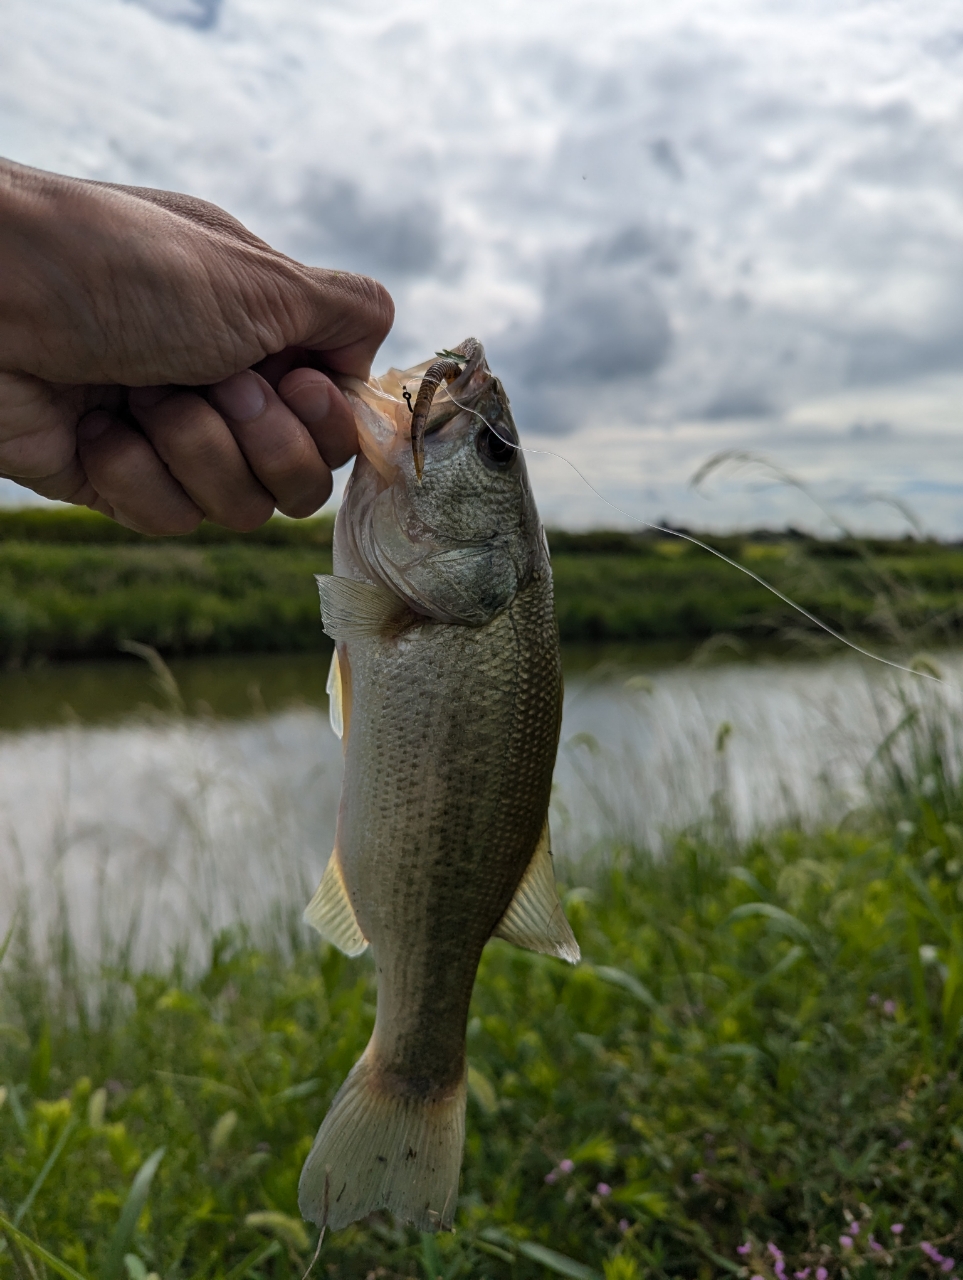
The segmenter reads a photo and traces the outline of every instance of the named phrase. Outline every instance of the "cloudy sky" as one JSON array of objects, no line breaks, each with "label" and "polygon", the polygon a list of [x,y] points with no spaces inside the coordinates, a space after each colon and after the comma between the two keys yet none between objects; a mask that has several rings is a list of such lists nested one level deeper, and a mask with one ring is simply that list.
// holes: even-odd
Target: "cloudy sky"
[{"label": "cloudy sky", "polygon": [[[604,505],[562,461],[538,453],[529,460],[546,518],[571,525],[625,524],[630,516],[710,527],[798,524],[824,528],[817,506],[752,457],[791,473],[858,528],[905,529],[897,501],[911,505],[926,530],[963,536],[963,14],[958,3],[869,0],[531,0],[527,3],[402,0],[5,0],[0,63],[0,153],[26,163],[93,178],[186,190],[222,204],[272,243],[307,261],[365,271],[393,289],[398,317],[383,363],[410,363],[474,333],[508,386],[526,444],[565,455],[625,516]],[[737,455],[696,489],[689,480],[705,460],[727,449]],[[2,501],[26,496],[7,482]]]}]

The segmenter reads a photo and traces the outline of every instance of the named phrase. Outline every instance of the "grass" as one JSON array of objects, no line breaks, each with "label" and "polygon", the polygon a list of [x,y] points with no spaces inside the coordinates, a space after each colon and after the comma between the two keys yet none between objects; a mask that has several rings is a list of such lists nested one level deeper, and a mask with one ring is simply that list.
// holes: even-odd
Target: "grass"
[{"label": "grass", "polygon": [[[0,661],[12,666],[32,659],[113,656],[126,640],[151,644],[164,654],[293,651],[323,648],[313,573],[330,571],[331,520],[327,517],[304,522],[275,519],[258,532],[242,536],[208,525],[183,539],[149,539],[83,509],[0,511]],[[773,639],[814,644],[821,635],[762,586],[697,547],[659,536],[598,532],[578,534],[550,531],[560,632],[564,642],[588,644],[661,640],[695,643],[724,633],[739,640]],[[963,548],[907,539],[887,542],[822,541],[797,535],[709,537],[710,543],[754,570],[838,630],[852,636],[909,649],[949,642],[960,636]]]},{"label": "grass", "polygon": [[[627,845],[597,851],[597,874],[566,890],[566,906],[587,960],[576,969],[493,942],[485,952],[471,1011],[468,1137],[455,1234],[423,1238],[381,1214],[325,1239],[317,1267],[332,1277],[571,1277],[575,1280],[794,1275],[858,1278],[938,1276],[963,1248],[963,800],[950,733],[935,704],[907,704],[902,726],[879,749],[870,780],[876,801],[836,830],[775,832],[738,847],[721,796],[706,827],[681,834],[658,861]],[[84,970],[65,931],[51,963],[33,952],[23,915],[0,969],[0,1162],[0,1276],[31,1278],[57,1271],[87,1277],[180,1280],[301,1277],[317,1242],[297,1213],[297,1176],[323,1111],[371,1032],[375,990],[370,962],[346,960],[280,912],[271,933],[228,932],[215,937],[200,969],[177,958],[150,973],[133,970],[121,946],[95,975]]]}]

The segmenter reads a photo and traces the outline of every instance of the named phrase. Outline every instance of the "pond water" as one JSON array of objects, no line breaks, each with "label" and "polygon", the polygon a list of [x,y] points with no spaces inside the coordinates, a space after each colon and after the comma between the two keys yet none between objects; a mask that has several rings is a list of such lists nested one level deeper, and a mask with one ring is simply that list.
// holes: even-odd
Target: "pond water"
[{"label": "pond water", "polygon": [[[301,907],[315,886],[332,844],[340,783],[341,747],[328,726],[324,689],[327,661],[321,654],[173,661],[169,676],[140,661],[54,666],[0,675],[0,938],[21,901],[38,941],[67,926],[84,955],[94,957],[126,938],[142,963],[178,942],[197,947],[220,928],[241,920],[258,926],[277,908]],[[554,848],[568,880],[586,880],[619,842],[659,847],[666,834],[696,824],[714,823],[739,838],[779,823],[835,821],[864,799],[864,774],[883,737],[901,721],[909,699],[957,722],[963,715],[963,654],[940,657],[947,684],[936,686],[848,656],[800,663],[762,657],[700,666],[663,651],[567,655],[566,700],[552,817]]]}]

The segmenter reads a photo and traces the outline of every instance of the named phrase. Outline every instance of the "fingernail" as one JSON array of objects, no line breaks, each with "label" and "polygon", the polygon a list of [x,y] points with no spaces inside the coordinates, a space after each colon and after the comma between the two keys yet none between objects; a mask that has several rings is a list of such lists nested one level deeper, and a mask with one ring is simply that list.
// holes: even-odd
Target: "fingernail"
[{"label": "fingernail", "polygon": [[257,417],[264,411],[266,400],[261,381],[253,372],[244,371],[216,385],[211,392],[217,408],[228,418],[238,422],[247,422]]},{"label": "fingernail", "polygon": [[132,410],[147,409],[154,406],[170,394],[170,386],[148,386],[132,388],[128,395],[128,404]]},{"label": "fingernail", "polygon": [[110,425],[111,421],[109,414],[101,411],[95,411],[84,417],[78,425],[78,431],[85,440],[92,441],[100,437]]}]

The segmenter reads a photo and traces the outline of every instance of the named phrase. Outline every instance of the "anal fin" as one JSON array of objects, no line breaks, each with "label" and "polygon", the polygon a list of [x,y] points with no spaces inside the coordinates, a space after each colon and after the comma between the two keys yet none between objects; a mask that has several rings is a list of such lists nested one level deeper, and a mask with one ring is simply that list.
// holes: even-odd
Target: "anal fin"
[{"label": "anal fin", "polygon": [[332,853],[317,890],[303,913],[304,920],[319,932],[323,938],[349,956],[358,956],[366,949],[368,942],[360,928],[345,885],[337,847]]},{"label": "anal fin", "polygon": [[547,818],[538,846],[509,906],[492,935],[532,951],[556,956],[574,964],[580,960],[580,951],[559,899],[555,880]]}]

